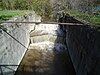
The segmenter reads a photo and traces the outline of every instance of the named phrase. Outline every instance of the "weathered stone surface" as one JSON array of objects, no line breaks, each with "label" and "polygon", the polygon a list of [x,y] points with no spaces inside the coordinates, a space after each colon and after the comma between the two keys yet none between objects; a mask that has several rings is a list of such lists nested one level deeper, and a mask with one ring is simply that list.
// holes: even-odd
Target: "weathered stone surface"
[{"label": "weathered stone surface", "polygon": [[[0,30],[0,65],[19,65],[19,64],[21,61],[27,49],[20,44],[16,41],[13,39],[1,29]],[[24,24],[20,23],[19,24],[13,23],[4,23],[0,25],[1,27],[6,29],[6,31],[14,37],[24,45],[25,45],[27,48],[29,44],[30,34],[29,36],[30,31],[34,29],[34,24],[26,24],[22,23]],[[36,20],[35,16],[36,17],[37,16],[33,13],[29,13],[31,14],[27,14],[26,17],[26,19],[24,16],[18,17],[20,16],[12,18],[9,20],[7,21],[36,21],[40,21],[40,18],[39,18]],[[2,67],[2,69],[5,75],[6,72],[8,74],[6,75],[10,74],[9,75],[13,74],[11,73],[13,69],[14,70],[18,69],[17,68],[17,66],[13,66],[13,67],[11,66],[7,66],[12,69],[12,70],[11,70],[7,68]]]}]

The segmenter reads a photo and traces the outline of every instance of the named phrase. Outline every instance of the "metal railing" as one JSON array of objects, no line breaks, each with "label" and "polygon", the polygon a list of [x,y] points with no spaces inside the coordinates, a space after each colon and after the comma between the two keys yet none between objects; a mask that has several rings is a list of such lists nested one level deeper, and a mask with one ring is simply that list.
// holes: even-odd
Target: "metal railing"
[{"label": "metal railing", "polygon": [[74,26],[95,26],[100,27],[100,25],[87,24],[77,23],[67,23],[61,22],[63,23],[59,22],[33,22],[21,21],[0,21],[0,24],[5,23],[22,23],[31,24],[29,23],[34,24],[57,24],[61,25]]},{"label": "metal railing", "polygon": [[37,24],[58,24],[71,25],[83,25],[85,24],[73,23],[66,23],[54,22],[32,22],[22,21],[24,22],[20,21],[1,21],[0,23],[29,23],[27,24],[31,23],[32,25],[32,23]]}]

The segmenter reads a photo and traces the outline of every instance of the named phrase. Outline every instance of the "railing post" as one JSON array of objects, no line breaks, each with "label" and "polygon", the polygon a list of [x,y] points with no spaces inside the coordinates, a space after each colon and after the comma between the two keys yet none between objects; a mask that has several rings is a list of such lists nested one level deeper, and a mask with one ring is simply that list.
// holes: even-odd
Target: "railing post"
[{"label": "railing post", "polygon": [[3,73],[1,65],[0,66],[1,75],[3,75]]}]

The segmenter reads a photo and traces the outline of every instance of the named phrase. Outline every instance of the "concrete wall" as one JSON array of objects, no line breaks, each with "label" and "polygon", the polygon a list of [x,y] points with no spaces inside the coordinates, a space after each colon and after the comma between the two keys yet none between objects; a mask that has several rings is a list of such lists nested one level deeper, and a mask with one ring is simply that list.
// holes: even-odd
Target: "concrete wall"
[{"label": "concrete wall", "polygon": [[100,27],[92,26],[64,26],[63,29],[65,31],[66,37],[66,44],[68,48],[69,54],[71,58],[72,62],[76,72],[76,75],[100,75]]},{"label": "concrete wall", "polygon": [[[0,30],[0,65],[19,65],[27,49],[20,44],[6,33],[1,29]],[[30,34],[29,35],[30,31],[34,29],[34,25],[36,24],[26,24],[22,23],[24,24],[20,23],[19,24],[15,23],[4,23],[0,25],[2,26],[1,27],[5,29],[5,30],[19,41],[24,45],[25,45],[27,48],[29,44]],[[20,16],[12,18],[8,21],[40,21],[40,17],[36,16],[34,12],[28,14],[26,14],[22,16],[18,17]],[[1,67],[4,75],[6,74],[9,75],[13,74],[14,72],[17,68],[17,66],[12,66],[14,67],[10,66],[7,66],[3,67],[3,66]]]}]

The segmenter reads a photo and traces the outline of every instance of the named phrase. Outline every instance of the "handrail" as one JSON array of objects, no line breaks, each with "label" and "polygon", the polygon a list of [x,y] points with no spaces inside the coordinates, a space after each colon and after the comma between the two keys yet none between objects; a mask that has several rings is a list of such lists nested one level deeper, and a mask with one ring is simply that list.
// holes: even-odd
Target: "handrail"
[{"label": "handrail", "polygon": [[29,21],[31,22],[25,21],[0,21],[0,23],[29,23],[42,24],[58,24],[71,25],[83,25],[85,24],[77,23],[67,23],[55,22],[35,22]]},{"label": "handrail", "polygon": [[29,23],[33,24],[31,23],[36,24],[57,24],[61,25],[74,26],[95,26],[100,27],[100,25],[94,25],[88,24],[76,23],[67,23],[55,22],[35,22],[29,21],[31,22],[25,21],[0,21],[0,24],[5,23],[22,23],[31,24]]}]

